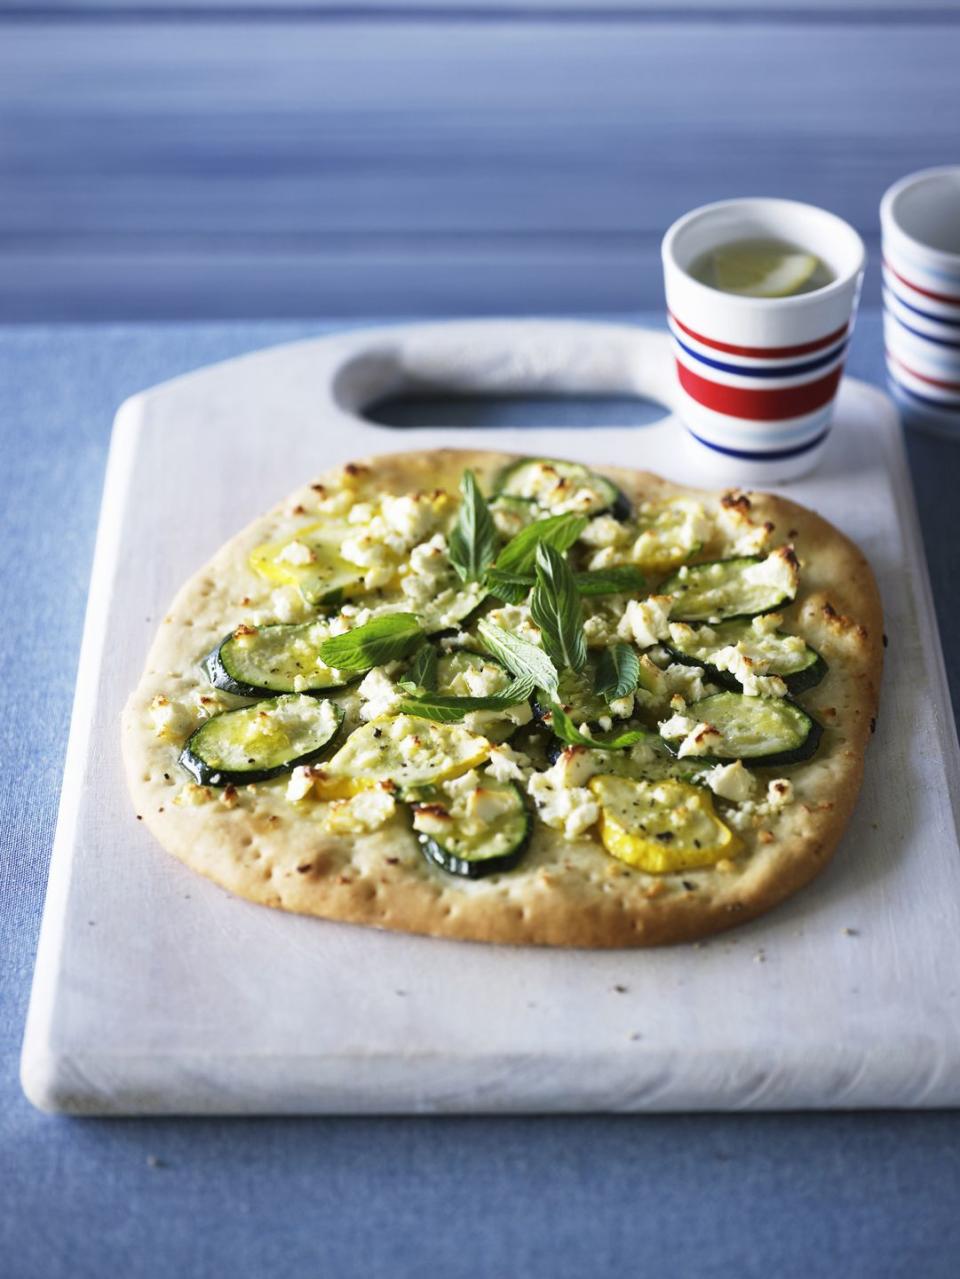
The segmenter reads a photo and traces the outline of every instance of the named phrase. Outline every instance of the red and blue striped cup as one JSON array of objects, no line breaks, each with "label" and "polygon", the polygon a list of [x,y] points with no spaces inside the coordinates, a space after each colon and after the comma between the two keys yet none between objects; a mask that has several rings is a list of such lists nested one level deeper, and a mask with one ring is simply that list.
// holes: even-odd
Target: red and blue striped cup
[{"label": "red and blue striped cup", "polygon": [[[843,220],[819,208],[787,200],[755,198],[719,202],[694,210],[670,226],[662,245],[667,305],[679,386],[679,409],[692,459],[716,483],[767,483],[788,480],[813,470],[824,453],[861,285],[866,253],[860,236]],[[781,240],[817,255],[834,277],[825,287],[792,296],[766,298],[724,293],[693,278],[689,269],[703,254],[724,244],[754,238]]]},{"label": "red and blue striped cup", "polygon": [[887,191],[881,203],[884,303],[884,328],[889,385],[908,423],[935,428],[960,438],[960,166],[927,170],[905,177]]}]

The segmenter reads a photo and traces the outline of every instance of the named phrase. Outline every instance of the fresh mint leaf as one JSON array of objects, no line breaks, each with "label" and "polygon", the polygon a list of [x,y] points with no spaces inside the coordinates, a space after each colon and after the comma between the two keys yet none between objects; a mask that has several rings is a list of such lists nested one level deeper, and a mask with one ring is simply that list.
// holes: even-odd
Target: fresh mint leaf
[{"label": "fresh mint leaf", "polygon": [[541,519],[527,526],[508,542],[496,559],[496,568],[499,572],[529,578],[532,585],[538,547],[542,544],[551,546],[559,552],[564,552],[570,548],[584,530],[589,522],[587,518],[568,513]]},{"label": "fresh mint leaf", "polygon": [[478,633],[488,651],[495,657],[518,679],[531,680],[535,687],[542,688],[553,697],[557,696],[558,672],[547,654],[538,646],[498,626],[484,618],[477,626]]},{"label": "fresh mint leaf", "polygon": [[514,680],[502,693],[484,697],[462,696],[447,696],[434,693],[427,693],[401,701],[396,713],[413,715],[443,723],[452,723],[460,721],[468,714],[475,711],[495,711],[506,710],[528,699],[533,692],[534,682],[528,678]]},{"label": "fresh mint leaf", "polygon": [[567,667],[575,671],[583,670],[587,656],[586,642],[583,630],[582,605],[572,572],[563,556],[548,543],[540,543],[537,548],[535,565],[536,581],[531,594],[531,615],[541,631],[544,648],[557,667]]},{"label": "fresh mint leaf", "polygon": [[618,643],[602,651],[596,670],[595,689],[608,703],[633,692],[637,686],[640,668],[639,659],[633,647],[624,643]]},{"label": "fresh mint leaf", "polygon": [[428,643],[421,646],[415,654],[403,678],[397,681],[398,686],[408,693],[428,692],[436,689],[438,653],[434,645]]},{"label": "fresh mint leaf", "polygon": [[567,745],[579,745],[594,749],[609,751],[626,749],[653,736],[649,731],[641,729],[630,729],[615,733],[594,737],[581,732],[567,713],[552,701],[549,705],[552,732]]},{"label": "fresh mint leaf", "polygon": [[339,670],[359,672],[407,656],[421,643],[425,635],[414,613],[394,613],[378,617],[346,633],[328,638],[319,647],[319,655],[325,664]]},{"label": "fresh mint leaf", "polygon": [[496,545],[496,529],[485,500],[470,469],[463,473],[460,486],[461,502],[456,523],[449,536],[449,559],[462,581],[481,580],[485,571],[494,560]]},{"label": "fresh mint leaf", "polygon": [[494,566],[487,570],[485,584],[490,592],[505,602],[516,605],[522,603],[526,598],[534,583],[534,576],[516,575],[501,570]]},{"label": "fresh mint leaf", "polygon": [[574,573],[574,579],[582,597],[588,597],[622,593],[627,594],[638,594],[646,591],[646,579],[639,569],[631,565],[625,565],[596,570]]}]

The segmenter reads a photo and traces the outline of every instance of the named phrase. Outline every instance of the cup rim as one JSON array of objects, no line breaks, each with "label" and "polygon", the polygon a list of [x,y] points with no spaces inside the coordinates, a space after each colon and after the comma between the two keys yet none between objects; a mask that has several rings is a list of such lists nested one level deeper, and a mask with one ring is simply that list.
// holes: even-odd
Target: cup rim
[{"label": "cup rim", "polygon": [[[709,203],[691,210],[673,222],[664,235],[661,246],[662,263],[680,273],[693,294],[714,300],[720,295],[734,310],[755,311],[760,307],[781,310],[798,310],[817,304],[843,293],[864,269],[866,260],[866,249],[862,238],[853,226],[831,211],[804,202],[775,197],[738,197]],[[693,222],[722,210],[734,209],[743,206],[799,210],[832,221],[843,234],[851,238],[857,261],[845,272],[823,287],[804,293],[771,298],[725,293],[699,281],[676,259],[675,248],[677,239]]]},{"label": "cup rim", "polygon": [[934,177],[950,174],[960,177],[960,165],[954,164],[930,167],[904,176],[888,188],[881,199],[880,208],[881,229],[885,235],[892,235],[908,245],[931,264],[955,272],[960,266],[960,252],[955,253],[935,248],[918,239],[905,230],[897,219],[896,204],[901,197],[915,186]]}]

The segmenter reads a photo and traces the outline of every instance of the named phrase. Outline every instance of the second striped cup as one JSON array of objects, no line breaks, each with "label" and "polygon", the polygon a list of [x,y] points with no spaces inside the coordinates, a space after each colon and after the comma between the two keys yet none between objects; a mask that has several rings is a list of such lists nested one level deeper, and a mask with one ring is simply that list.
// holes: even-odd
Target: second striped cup
[{"label": "second striped cup", "polygon": [[680,391],[680,411],[692,456],[715,483],[759,483],[789,480],[813,470],[824,452],[862,281],[866,253],[859,235],[841,219],[820,208],[780,199],[738,199],[704,206],[684,216],[668,230],[662,246],[668,314]]}]

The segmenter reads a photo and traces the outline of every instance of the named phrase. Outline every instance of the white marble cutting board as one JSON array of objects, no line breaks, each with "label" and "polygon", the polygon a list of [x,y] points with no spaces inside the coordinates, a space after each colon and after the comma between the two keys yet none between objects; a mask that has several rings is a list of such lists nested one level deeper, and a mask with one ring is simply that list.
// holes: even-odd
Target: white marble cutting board
[{"label": "white marble cutting board", "polygon": [[84,1114],[454,1112],[932,1106],[960,1104],[960,855],[951,790],[958,782],[958,751],[896,413],[880,393],[848,380],[841,390],[837,427],[820,473],[789,488],[860,542],[880,578],[890,639],[880,718],[856,815],[832,865],[812,886],[766,918],[700,946],[605,954],[491,947],[401,936],[281,914],[234,899],[163,853],[132,813],[121,777],[117,717],[174,590],[234,531],[313,473],[354,455],[455,442],[644,467],[690,480],[671,419],[649,428],[420,430],[394,430],[360,421],[351,410],[392,389],[641,392],[668,404],[674,391],[666,337],[623,327],[530,321],[426,326],[354,333],[265,351],[187,376],[134,397],[118,413],[108,470],[58,828],[23,1057],[23,1088],[41,1108]]}]

